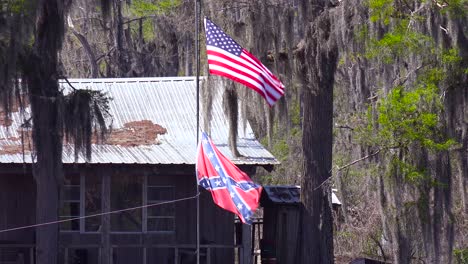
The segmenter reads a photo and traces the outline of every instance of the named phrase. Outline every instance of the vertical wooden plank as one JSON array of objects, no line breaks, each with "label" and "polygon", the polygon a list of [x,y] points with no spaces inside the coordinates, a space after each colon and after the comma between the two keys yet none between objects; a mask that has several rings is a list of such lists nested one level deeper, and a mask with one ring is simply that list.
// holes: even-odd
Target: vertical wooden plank
[{"label": "vertical wooden plank", "polygon": [[[86,192],[85,187],[85,172],[81,171],[80,174],[80,211],[79,215],[82,217],[83,216],[85,216],[85,196]],[[79,220],[79,227],[80,233],[84,233],[85,231],[85,219],[83,218]]]},{"label": "vertical wooden plank", "polygon": [[34,264],[34,247],[31,247],[30,250],[29,254],[30,252],[30,259],[29,257],[30,261],[30,264]]},{"label": "vertical wooden plank", "polygon": [[[142,196],[143,205],[148,205],[147,197],[148,183],[148,175],[146,172],[143,177],[143,185],[142,192],[143,198]],[[142,229],[144,234],[148,233],[147,232],[147,207],[143,207],[145,208],[142,208]]]},{"label": "vertical wooden plank", "polygon": [[69,262],[69,249],[70,248],[66,247],[64,249],[64,260],[65,264],[68,264]]},{"label": "vertical wooden plank", "polygon": [[[102,216],[101,221],[102,228],[101,237],[102,252],[101,257],[101,264],[111,264],[112,251],[110,243],[110,214],[106,214]],[[102,188],[101,207],[103,212],[110,212],[111,208],[110,201],[111,183],[111,179],[109,174],[107,171],[102,177]]]},{"label": "vertical wooden plank", "polygon": [[251,254],[252,244],[252,238],[251,234],[252,232],[252,228],[250,225],[242,224],[242,251],[241,264],[252,264],[252,258]]},{"label": "vertical wooden plank", "polygon": [[251,262],[256,263],[255,246],[256,243],[255,240],[256,227],[255,223],[252,223],[251,228],[252,228],[251,231],[251,250],[252,248],[251,252],[253,260],[253,261]]}]

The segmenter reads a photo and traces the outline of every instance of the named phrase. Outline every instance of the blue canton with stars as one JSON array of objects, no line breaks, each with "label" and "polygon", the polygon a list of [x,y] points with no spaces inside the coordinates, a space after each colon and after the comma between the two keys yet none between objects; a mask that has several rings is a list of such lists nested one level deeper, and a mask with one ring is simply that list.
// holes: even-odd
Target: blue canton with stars
[{"label": "blue canton with stars", "polygon": [[208,45],[214,46],[232,54],[237,56],[241,55],[243,48],[232,39],[210,20],[207,18],[205,19],[206,27],[205,25],[206,31],[207,46]]},{"label": "blue canton with stars", "polygon": [[239,188],[243,191],[258,187],[258,185],[252,182],[237,182],[231,177],[227,174],[220,161],[217,157],[209,140],[206,133],[202,133],[202,142],[204,150],[210,161],[213,166],[219,175],[220,176],[212,176],[209,178],[204,177],[204,178],[199,180],[199,184],[203,186],[205,189],[215,191],[218,189],[227,188],[230,194],[230,196],[239,211],[247,223],[251,223],[251,218],[253,213],[248,207],[239,194],[235,187],[235,186]]}]

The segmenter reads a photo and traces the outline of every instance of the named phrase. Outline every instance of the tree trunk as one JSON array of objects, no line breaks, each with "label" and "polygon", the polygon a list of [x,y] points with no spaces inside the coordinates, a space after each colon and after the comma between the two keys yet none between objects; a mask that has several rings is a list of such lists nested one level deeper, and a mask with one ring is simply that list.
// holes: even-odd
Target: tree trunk
[{"label": "tree trunk", "polygon": [[122,11],[122,1],[113,1],[113,25],[112,30],[114,30],[113,35],[114,39],[115,55],[116,57],[115,64],[117,67],[117,72],[116,76],[121,77],[125,77],[128,72],[127,62],[125,58],[124,43],[123,44],[124,38],[123,22]]},{"label": "tree trunk", "polygon": [[[33,125],[33,139],[35,148],[36,160],[33,166],[33,173],[36,183],[37,192],[36,213],[36,223],[42,223],[54,221],[58,219],[60,183],[62,179],[62,123],[59,105],[59,87],[57,77],[57,55],[60,48],[63,34],[64,19],[64,9],[63,2],[59,0],[41,0],[37,5],[36,31],[35,42],[27,61],[26,78],[30,96]],[[59,225],[53,224],[36,228],[36,264],[57,264]]]},{"label": "tree trunk", "polygon": [[337,63],[337,50],[334,41],[330,40],[330,32],[331,28],[329,14],[325,9],[309,27],[306,39],[306,49],[303,58],[303,63],[308,70],[302,72],[307,76],[302,94],[304,119],[303,120],[303,135],[302,142],[304,158],[304,171],[301,184],[301,199],[304,207],[302,221],[300,263],[333,263],[333,228],[331,206],[331,189],[328,181],[331,176],[332,154],[332,130],[333,108],[333,90],[334,74]]},{"label": "tree trunk", "polygon": [[[33,135],[36,157],[33,172],[36,183],[37,192],[36,211],[36,223],[44,223],[58,220],[59,200],[59,188],[62,177],[62,142],[60,114],[58,105],[58,98],[49,93],[54,89],[58,89],[57,80],[45,80],[47,75],[36,75],[28,76],[29,87],[37,93],[31,93],[31,104],[33,116]],[[37,264],[52,264],[57,263],[58,243],[58,225],[54,224],[36,228]],[[47,59],[32,60],[31,64],[35,64],[38,73],[40,72],[41,62]],[[44,95],[39,95],[41,91]]]}]

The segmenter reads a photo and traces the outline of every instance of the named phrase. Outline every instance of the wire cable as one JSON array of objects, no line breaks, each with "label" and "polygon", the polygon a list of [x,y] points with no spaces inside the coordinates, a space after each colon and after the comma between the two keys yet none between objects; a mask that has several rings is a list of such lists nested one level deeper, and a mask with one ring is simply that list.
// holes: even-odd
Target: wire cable
[{"label": "wire cable", "polygon": [[19,230],[31,228],[44,226],[63,223],[68,222],[94,217],[113,214],[140,209],[145,208],[152,207],[160,205],[174,203],[189,200],[194,199],[200,196],[200,193],[197,193],[197,194],[193,196],[167,201],[156,203],[145,205],[134,207],[122,209],[106,212],[77,217],[66,219],[48,222],[31,225],[23,226],[12,228],[1,230],[0,229],[0,233],[4,233]]}]

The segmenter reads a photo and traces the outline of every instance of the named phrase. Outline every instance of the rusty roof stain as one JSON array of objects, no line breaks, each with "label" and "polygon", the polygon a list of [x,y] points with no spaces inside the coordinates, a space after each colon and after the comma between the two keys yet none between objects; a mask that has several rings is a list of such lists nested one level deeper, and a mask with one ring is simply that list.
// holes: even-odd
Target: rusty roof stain
[{"label": "rusty roof stain", "polygon": [[108,137],[104,140],[103,144],[114,145],[118,145],[126,147],[131,147],[142,146],[147,145],[160,144],[160,142],[157,138],[158,135],[163,135],[167,133],[167,129],[166,129],[160,125],[156,124],[149,120],[142,120],[140,121],[136,121],[125,123],[122,128],[116,129],[111,131]]}]

